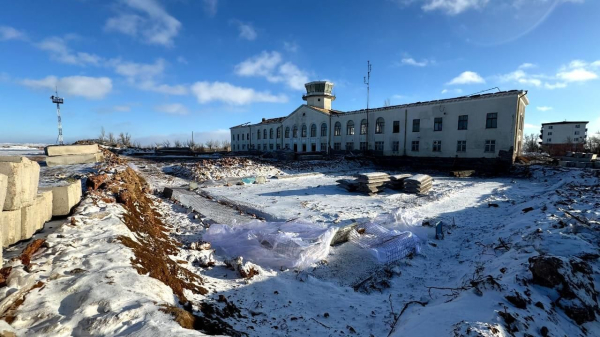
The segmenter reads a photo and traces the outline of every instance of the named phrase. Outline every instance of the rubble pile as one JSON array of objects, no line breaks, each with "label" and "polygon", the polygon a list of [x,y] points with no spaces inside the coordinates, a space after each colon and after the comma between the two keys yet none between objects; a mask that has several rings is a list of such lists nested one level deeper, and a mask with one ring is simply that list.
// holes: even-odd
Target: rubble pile
[{"label": "rubble pile", "polygon": [[224,157],[226,158],[214,159],[204,159],[195,164],[192,168],[193,178],[197,181],[218,180],[230,177],[244,177],[257,175],[270,176],[283,174],[283,172],[272,165],[261,162],[258,162],[247,158],[233,157]]},{"label": "rubble pile", "polygon": [[433,179],[428,175],[422,174],[418,174],[407,178],[404,181],[404,192],[408,193],[419,194],[423,194],[428,192],[431,190],[432,186]]},{"label": "rubble pile", "polygon": [[369,195],[373,195],[378,193],[384,190],[386,183],[390,181],[390,177],[387,173],[379,172],[375,172],[371,173],[359,174],[357,181],[358,185],[357,191],[365,193]]}]

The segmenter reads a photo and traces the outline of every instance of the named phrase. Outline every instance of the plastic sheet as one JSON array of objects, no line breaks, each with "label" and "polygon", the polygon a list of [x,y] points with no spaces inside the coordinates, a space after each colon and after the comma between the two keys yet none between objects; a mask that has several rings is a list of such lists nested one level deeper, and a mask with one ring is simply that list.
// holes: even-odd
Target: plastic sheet
[{"label": "plastic sheet", "polygon": [[328,228],[324,225],[304,221],[284,222],[263,222],[256,221],[233,226],[217,224],[213,224],[203,236],[203,240],[211,242],[212,246],[216,248],[219,253],[231,257],[241,256],[245,259],[261,266],[276,269],[283,267],[288,268],[305,268],[320,260],[325,259],[329,253],[330,243],[337,230],[336,228]]},{"label": "plastic sheet", "polygon": [[360,226],[359,231],[355,230],[349,235],[349,240],[355,243],[361,247],[368,250],[377,260],[380,264],[388,264],[403,258],[411,254],[419,254],[421,249],[420,240],[416,235],[409,231],[405,231],[391,230],[375,223],[370,223]]}]

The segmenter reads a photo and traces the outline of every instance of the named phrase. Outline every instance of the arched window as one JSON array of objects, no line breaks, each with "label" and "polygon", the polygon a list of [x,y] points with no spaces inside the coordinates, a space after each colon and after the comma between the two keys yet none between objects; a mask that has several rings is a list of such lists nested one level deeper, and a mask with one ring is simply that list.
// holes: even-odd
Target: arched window
[{"label": "arched window", "polygon": [[281,137],[281,131],[282,127],[281,126],[277,128],[277,139],[280,139]]},{"label": "arched window", "polygon": [[260,140],[261,138],[261,131],[259,130],[257,130],[257,139]]},{"label": "arched window", "polygon": [[285,132],[285,138],[289,138],[290,134],[290,128],[288,127],[286,127]]},{"label": "arched window", "polygon": [[312,137],[316,137],[317,131],[317,129],[316,124],[312,124],[311,127],[310,136]]},{"label": "arched window", "polygon": [[267,129],[264,129],[263,132],[263,138],[266,139],[267,139]]},{"label": "arched window", "polygon": [[375,128],[375,132],[376,134],[380,134],[384,133],[384,120],[382,117],[378,117],[380,118],[377,118]]},{"label": "arched window", "polygon": [[321,136],[323,137],[327,136],[327,125],[326,123],[322,123],[321,128]]},{"label": "arched window", "polygon": [[341,124],[340,122],[336,122],[334,126],[334,136],[340,136],[341,134]]},{"label": "arched window", "polygon": [[269,138],[272,139],[274,138],[274,132],[273,128],[270,128],[269,134]]},{"label": "arched window", "polygon": [[361,121],[360,128],[360,134],[363,135],[367,134],[367,121],[366,119],[362,119]]},{"label": "arched window", "polygon": [[301,136],[304,138],[307,137],[307,127],[306,125],[302,125],[302,132]]},{"label": "arched window", "polygon": [[293,130],[293,138],[297,138],[298,136],[298,126],[296,125],[294,125]]},{"label": "arched window", "polygon": [[354,126],[354,122],[350,120],[350,121],[347,122],[347,135],[354,135],[355,131]]}]

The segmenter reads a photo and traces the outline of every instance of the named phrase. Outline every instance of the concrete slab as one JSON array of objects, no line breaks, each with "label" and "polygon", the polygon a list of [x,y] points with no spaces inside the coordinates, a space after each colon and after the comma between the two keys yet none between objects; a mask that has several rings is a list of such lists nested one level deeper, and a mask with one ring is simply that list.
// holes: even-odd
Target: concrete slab
[{"label": "concrete slab", "polygon": [[95,153],[91,154],[69,155],[50,157],[46,157],[46,163],[48,167],[52,167],[56,166],[65,165],[86,164],[99,162],[103,160],[103,155],[100,153]]},{"label": "concrete slab", "polygon": [[25,240],[31,238],[35,232],[38,225],[37,223],[41,220],[39,212],[39,203],[35,202],[31,205],[22,207],[21,210],[21,236],[17,240]]},{"label": "concrete slab", "polygon": [[7,175],[7,188],[6,197],[2,209],[5,210],[17,210],[26,205],[30,205],[37,194],[40,168],[38,164],[24,157],[16,156],[0,156],[0,174]]},{"label": "concrete slab", "polygon": [[44,149],[47,156],[54,157],[54,156],[73,155],[89,154],[93,154],[98,153],[99,149],[97,144],[93,144],[91,145],[56,145],[48,146]]},{"label": "concrete slab", "polygon": [[45,191],[52,191],[52,216],[65,216],[70,214],[73,207],[81,201],[82,193],[81,180],[77,180],[74,182],[68,183],[61,186],[57,186],[40,188],[40,190]]},{"label": "concrete slab", "polygon": [[0,174],[0,208],[3,208],[4,203],[6,198],[7,190],[8,178],[6,175],[2,174]]},{"label": "concrete slab", "polygon": [[7,247],[10,245],[19,241],[21,237],[21,209],[10,211],[4,211],[0,212],[0,227],[2,234],[2,243],[3,247]]},{"label": "concrete slab", "polygon": [[43,222],[47,222],[51,220],[52,219],[53,201],[53,194],[51,190],[46,190],[48,191],[42,191],[41,190],[37,197],[41,197],[43,200],[42,202],[44,206],[42,210],[43,218],[42,216]]}]

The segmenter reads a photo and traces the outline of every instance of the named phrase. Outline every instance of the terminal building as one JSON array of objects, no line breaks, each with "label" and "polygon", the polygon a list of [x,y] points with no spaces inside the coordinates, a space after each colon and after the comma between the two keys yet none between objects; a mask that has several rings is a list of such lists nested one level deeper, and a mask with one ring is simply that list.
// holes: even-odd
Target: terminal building
[{"label": "terminal building", "polygon": [[458,159],[499,159],[512,163],[522,150],[525,109],[528,104],[527,91],[515,90],[429,101],[344,112],[331,108],[336,98],[332,93],[333,83],[326,81],[305,83],[306,91],[302,98],[307,101],[285,117],[263,119],[260,123],[235,126],[231,128],[232,152],[262,152],[287,150],[298,154],[313,153],[331,154],[348,152],[387,157]]},{"label": "terminal building", "polygon": [[556,156],[564,156],[568,152],[583,152],[587,138],[587,127],[588,121],[564,121],[562,122],[543,123],[540,131],[541,145],[542,149],[551,155]]}]

